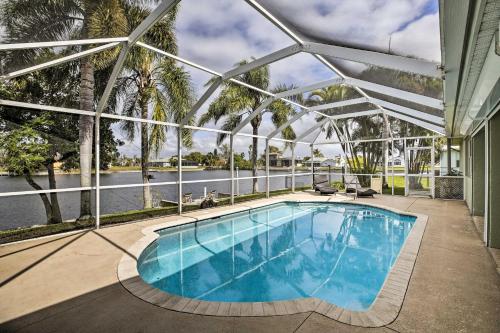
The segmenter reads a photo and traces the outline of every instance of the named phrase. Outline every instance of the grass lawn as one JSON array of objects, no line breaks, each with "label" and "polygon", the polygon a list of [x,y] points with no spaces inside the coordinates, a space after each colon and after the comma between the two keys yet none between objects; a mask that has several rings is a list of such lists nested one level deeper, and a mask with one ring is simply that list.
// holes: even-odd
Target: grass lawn
[{"label": "grass lawn", "polygon": [[[140,171],[142,167],[138,166],[113,166],[107,170],[105,171],[112,172],[116,172],[135,171]],[[177,171],[177,167],[149,167],[150,172],[151,171]],[[187,171],[200,171],[204,170],[204,167],[198,167],[194,168],[190,167],[189,168],[185,167],[184,166],[182,172]]]},{"label": "grass lawn", "polygon": [[388,188],[384,188],[383,190],[383,194],[392,194],[392,190],[393,180],[394,180],[394,194],[397,195],[405,195],[405,177],[403,176],[394,176],[394,178],[392,176],[388,176],[390,177],[387,177]]},{"label": "grass lawn", "polygon": [[[396,187],[395,185],[394,190],[394,195],[398,195],[403,196],[405,195],[405,191],[404,187]],[[388,188],[383,188],[383,194],[384,194],[392,195],[392,188],[391,186]]]},{"label": "grass lawn", "polygon": [[[396,195],[404,195],[405,185],[405,177],[403,176],[394,176],[394,193]],[[387,177],[388,188],[384,188],[383,190],[383,194],[392,194],[392,190],[393,178],[392,176],[388,176],[390,177]],[[424,189],[426,189],[430,187],[430,177],[423,177],[419,180]]]},{"label": "grass lawn", "polygon": [[[405,177],[403,176],[394,176],[394,186],[397,187],[403,187],[404,189],[405,183]],[[424,188],[426,188],[430,187],[430,177],[422,177],[420,180],[420,182]],[[392,186],[393,178],[392,176],[388,176],[387,179],[387,181],[390,187]]]},{"label": "grass lawn", "polygon": [[112,166],[107,170],[104,171],[133,171],[137,170],[137,171],[141,170],[141,167],[139,166]]}]

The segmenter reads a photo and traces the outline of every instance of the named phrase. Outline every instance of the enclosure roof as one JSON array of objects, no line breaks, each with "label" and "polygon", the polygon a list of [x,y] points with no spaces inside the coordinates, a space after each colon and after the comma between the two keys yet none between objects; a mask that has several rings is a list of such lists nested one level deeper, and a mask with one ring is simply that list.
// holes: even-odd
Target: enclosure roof
[{"label": "enclosure roof", "polygon": [[[194,105],[188,115],[177,124],[165,123],[172,126],[202,129],[195,126],[189,126],[188,121],[226,80],[257,90],[268,97],[263,104],[238,126],[231,134],[253,136],[239,131],[277,98],[292,104],[300,110],[287,124],[288,125],[312,112],[326,118],[313,128],[319,132],[324,125],[344,118],[380,114],[384,117],[385,125],[390,129],[390,117],[413,123],[436,133],[444,134],[444,127],[442,93],[433,94],[415,89],[411,83],[402,84],[393,79],[405,72],[409,81],[430,78],[441,80],[442,76],[441,64],[432,59],[423,59],[422,50],[411,49],[411,42],[399,39],[398,30],[393,34],[374,38],[358,32],[369,32],[377,22],[372,21],[376,15],[387,20],[397,21],[398,17],[386,11],[401,3],[395,0],[365,21],[356,30],[345,29],[327,16],[333,11],[336,17],[342,17],[342,10],[349,6],[361,6],[358,2],[346,1],[319,1],[312,3],[325,13],[325,20],[309,21],[299,12],[294,11],[305,5],[312,5],[307,1],[290,2],[277,0],[262,1],[252,0],[245,1],[290,38],[292,45],[255,60],[243,66],[228,69],[221,73],[147,44],[140,38],[181,0],[163,0],[152,12],[129,36],[120,38],[105,38],[98,40],[47,41],[18,44],[0,44],[0,51],[87,44],[98,45],[84,51],[43,64],[5,73],[0,78],[6,80],[38,70],[70,61],[122,45],[121,51],[95,113],[56,106],[43,106],[47,110],[94,115],[101,117],[126,119],[122,116],[103,113],[124,63],[127,54],[132,47],[145,48],[218,77]],[[279,61],[298,53],[311,54],[335,73],[335,79],[297,88],[287,92],[276,94],[253,87],[238,79],[241,74],[253,69]],[[325,106],[307,106],[293,102],[289,97],[296,93],[302,93],[332,85],[346,85],[356,90],[359,97]],[[0,104],[40,109],[40,105],[0,100]],[[347,107],[348,112],[325,112],[335,107]],[[306,133],[298,133],[296,143],[307,137]],[[276,130],[268,138],[276,139]],[[356,17],[344,17],[344,22],[351,20]],[[418,1],[420,7],[428,1]],[[371,75],[367,75],[366,69],[371,69]],[[208,129],[219,133],[223,130]],[[356,11],[349,11],[353,16]]]}]

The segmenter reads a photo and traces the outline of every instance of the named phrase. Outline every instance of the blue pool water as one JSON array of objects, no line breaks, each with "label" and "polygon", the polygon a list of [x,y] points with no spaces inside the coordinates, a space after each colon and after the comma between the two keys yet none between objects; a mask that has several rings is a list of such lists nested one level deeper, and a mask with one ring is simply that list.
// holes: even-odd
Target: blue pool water
[{"label": "blue pool water", "polygon": [[233,302],[255,302],[285,300],[309,297],[316,297],[336,305],[353,310],[367,310],[375,299],[403,244],[415,221],[413,217],[362,205],[335,203],[307,203],[285,202],[159,231],[160,237],[143,251],[138,262],[138,270],[144,281],[166,292],[190,298],[212,301]]}]

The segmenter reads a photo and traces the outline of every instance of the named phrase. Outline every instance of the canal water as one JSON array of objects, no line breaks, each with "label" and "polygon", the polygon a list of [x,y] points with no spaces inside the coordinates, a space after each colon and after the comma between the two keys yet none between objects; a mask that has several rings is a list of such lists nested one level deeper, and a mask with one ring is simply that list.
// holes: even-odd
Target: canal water
[{"label": "canal water", "polygon": [[[0,197],[0,230],[43,224],[47,223],[45,212],[42,201],[39,195],[24,195],[12,197]],[[215,190],[219,193],[230,193],[230,181],[218,182],[212,182],[208,180],[230,178],[230,172],[226,170],[200,171],[183,171],[183,181],[198,180],[206,180],[206,182],[198,183],[183,183],[183,193],[192,193],[193,200],[203,196],[204,190],[209,191]],[[106,190],[101,190],[101,214],[117,213],[142,208],[142,187],[137,187]],[[80,192],[66,192],[57,194],[64,221],[77,218],[79,214]],[[101,173],[101,185],[141,184],[140,172]],[[0,192],[27,191],[33,190],[23,177],[0,176]],[[163,185],[151,187],[155,204],[163,200],[177,201],[177,185]],[[79,174],[61,174],[56,176],[57,188],[66,188],[79,187]],[[284,189],[291,186],[290,177],[270,177],[270,190]],[[163,182],[176,181],[177,172],[151,172],[153,178],[151,182]],[[247,194],[252,192],[252,179],[239,180],[237,188],[240,194]],[[311,175],[305,176],[296,175],[296,187],[310,185],[312,181]],[[34,180],[44,189],[49,189],[47,176],[35,176]],[[265,178],[259,178],[258,183],[258,191],[265,191]],[[251,177],[251,171],[243,170],[239,172],[239,177]],[[284,175],[289,173],[285,170],[281,171],[271,171],[270,175]],[[259,175],[265,175],[264,171],[259,171]]]}]

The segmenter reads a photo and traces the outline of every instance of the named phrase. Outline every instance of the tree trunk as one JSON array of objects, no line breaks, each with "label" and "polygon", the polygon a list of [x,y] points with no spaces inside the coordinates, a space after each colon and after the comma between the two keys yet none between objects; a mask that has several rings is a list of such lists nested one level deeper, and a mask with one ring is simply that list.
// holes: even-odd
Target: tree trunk
[{"label": "tree trunk", "polygon": [[387,187],[388,182],[387,181],[387,176],[389,172],[388,164],[389,160],[389,143],[387,139],[389,137],[387,128],[388,127],[384,126],[383,135],[381,136],[385,139],[383,142],[382,148],[383,152],[383,156],[384,174],[382,178],[383,180],[383,187]]},{"label": "tree trunk", "polygon": [[[141,141],[141,166],[142,180],[144,185],[149,185],[149,171],[148,167],[150,147],[149,146],[148,123],[141,123],[140,127]],[[143,208],[152,208],[152,199],[151,190],[149,186],[143,186]],[[141,117],[146,120],[148,116],[148,105],[144,100],[141,104]],[[178,158],[178,163],[182,163],[181,162]]]},{"label": "tree trunk", "polygon": [[[94,118],[91,116],[80,115],[79,122],[79,139],[80,161],[80,187],[90,187],[92,184],[92,156],[93,134]],[[86,111],[94,111],[94,66],[89,58],[83,58],[81,62],[80,103],[80,109]],[[81,191],[80,214],[79,220],[86,220],[92,217],[91,204],[91,190]]]},{"label": "tree trunk", "polygon": [[[62,218],[60,210],[60,206],[59,206],[57,193],[50,193],[50,197],[52,214],[52,223],[62,223]],[[54,163],[50,163],[46,166],[48,171],[49,187],[51,189],[56,189],[57,187],[55,178],[54,167]]]},{"label": "tree trunk", "polygon": [[[253,136],[252,141],[252,154],[251,158],[252,164],[252,176],[255,177],[257,176],[257,158],[258,142],[258,138]],[[253,193],[257,193],[258,191],[258,180],[257,178],[253,178],[252,194]],[[258,123],[253,124],[255,123],[252,122],[253,135],[258,135]]]},{"label": "tree trunk", "polygon": [[[53,221],[52,208],[51,204],[46,194],[44,193],[39,193],[39,195],[42,200],[46,212],[47,224],[51,224],[56,223]],[[24,173],[25,178],[29,185],[38,191],[43,190],[33,179],[30,173]]]},{"label": "tree trunk", "polygon": [[423,188],[422,184],[421,183],[421,177],[419,176],[411,176],[413,177],[409,177],[409,185],[410,189],[415,190],[422,190]]}]

